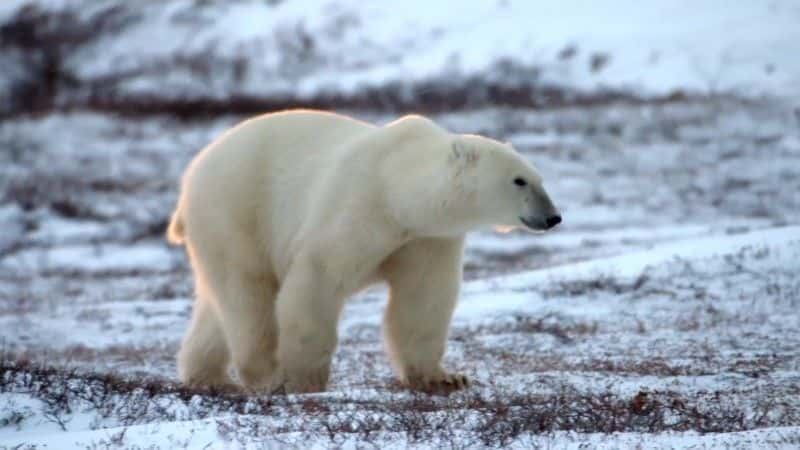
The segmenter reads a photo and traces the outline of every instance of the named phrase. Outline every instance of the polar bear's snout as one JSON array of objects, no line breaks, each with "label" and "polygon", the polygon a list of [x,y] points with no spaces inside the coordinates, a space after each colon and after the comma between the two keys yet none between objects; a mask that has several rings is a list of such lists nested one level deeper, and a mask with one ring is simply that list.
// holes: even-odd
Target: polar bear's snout
[{"label": "polar bear's snout", "polygon": [[555,214],[545,218],[537,217],[520,217],[520,221],[528,228],[535,231],[542,231],[550,229],[554,227],[559,224],[563,220],[559,214]]},{"label": "polar bear's snout", "polygon": [[555,215],[548,217],[546,220],[546,225],[548,229],[552,228],[557,225],[562,221],[562,219],[560,215]]},{"label": "polar bear's snout", "polygon": [[533,189],[534,205],[534,212],[526,216],[519,217],[520,221],[529,229],[535,231],[543,231],[551,229],[562,222],[561,214],[553,204],[546,192],[542,189]]}]

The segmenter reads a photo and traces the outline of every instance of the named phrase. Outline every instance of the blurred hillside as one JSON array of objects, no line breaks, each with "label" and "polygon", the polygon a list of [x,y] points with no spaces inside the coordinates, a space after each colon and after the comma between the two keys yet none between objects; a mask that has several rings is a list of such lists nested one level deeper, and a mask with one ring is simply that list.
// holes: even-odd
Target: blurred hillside
[{"label": "blurred hillside", "polygon": [[375,2],[304,0],[231,1],[188,0],[152,1],[84,0],[58,1],[6,0],[0,7],[0,115],[57,108],[90,108],[129,112],[170,112],[187,116],[205,112],[250,112],[296,106],[440,110],[490,105],[541,106],[594,103],[611,99],[672,100],[688,96],[729,94],[748,97],[775,95],[796,97],[800,90],[800,4],[791,1],[747,2],[638,2],[464,1],[455,10],[450,2]]}]

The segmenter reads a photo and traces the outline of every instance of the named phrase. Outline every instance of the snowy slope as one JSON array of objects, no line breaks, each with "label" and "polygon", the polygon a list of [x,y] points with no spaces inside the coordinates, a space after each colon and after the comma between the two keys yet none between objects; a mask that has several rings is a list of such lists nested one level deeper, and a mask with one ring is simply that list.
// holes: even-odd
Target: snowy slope
[{"label": "snowy slope", "polygon": [[[119,2],[114,17],[122,18],[123,28],[110,30],[66,55],[66,64],[75,75],[89,84],[105,79],[103,88],[119,95],[170,98],[226,98],[234,96],[309,98],[323,94],[351,95],[367,86],[379,88],[396,83],[407,86],[438,79],[451,86],[468,85],[468,78],[501,85],[555,85],[580,91],[621,90],[645,96],[678,92],[709,93],[732,92],[743,96],[800,95],[800,7],[791,0],[728,2],[720,0],[639,2],[623,0],[601,2],[536,0],[460,1],[456,14],[449,2],[406,1],[401,7],[391,2],[300,0],[276,2],[202,2],[175,0],[167,2]],[[64,7],[86,20],[116,3],[8,0],[0,8],[0,22],[13,21],[19,4],[35,3],[56,10]]]}]

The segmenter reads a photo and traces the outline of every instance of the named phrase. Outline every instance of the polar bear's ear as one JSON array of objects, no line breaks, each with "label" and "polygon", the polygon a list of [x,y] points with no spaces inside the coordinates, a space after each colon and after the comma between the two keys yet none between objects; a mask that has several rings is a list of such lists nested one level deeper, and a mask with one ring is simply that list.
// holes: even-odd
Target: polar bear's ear
[{"label": "polar bear's ear", "polygon": [[449,156],[450,162],[454,162],[458,160],[463,156],[464,150],[464,146],[462,142],[458,139],[454,139],[451,145],[451,152]]},{"label": "polar bear's ear", "polygon": [[456,137],[451,144],[451,150],[449,158],[450,162],[462,164],[468,166],[476,165],[480,156],[477,149],[461,138]]}]

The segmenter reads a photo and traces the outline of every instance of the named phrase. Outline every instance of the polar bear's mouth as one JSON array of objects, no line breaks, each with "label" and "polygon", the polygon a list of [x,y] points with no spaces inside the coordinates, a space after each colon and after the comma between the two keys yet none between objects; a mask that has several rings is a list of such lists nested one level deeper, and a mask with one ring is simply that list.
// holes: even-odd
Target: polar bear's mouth
[{"label": "polar bear's mouth", "polygon": [[535,231],[544,231],[546,228],[544,222],[533,218],[529,218],[519,217],[520,221],[529,229]]}]

